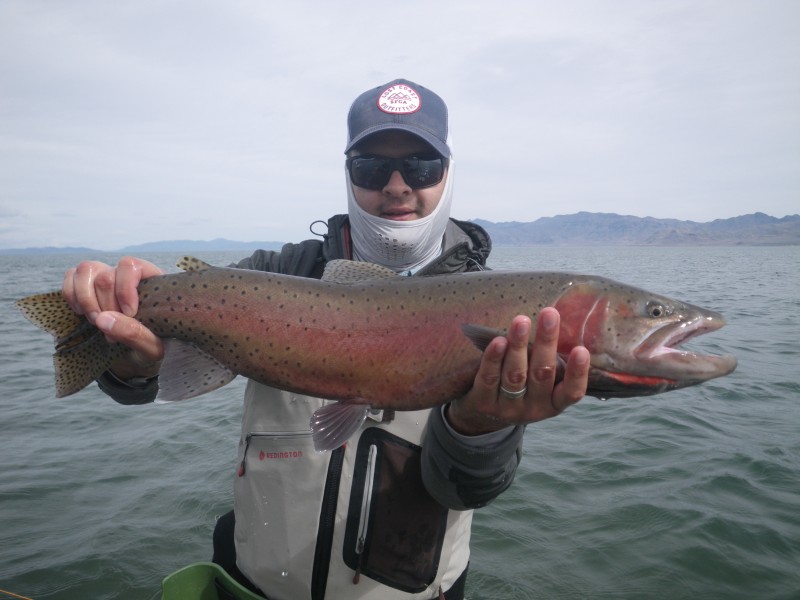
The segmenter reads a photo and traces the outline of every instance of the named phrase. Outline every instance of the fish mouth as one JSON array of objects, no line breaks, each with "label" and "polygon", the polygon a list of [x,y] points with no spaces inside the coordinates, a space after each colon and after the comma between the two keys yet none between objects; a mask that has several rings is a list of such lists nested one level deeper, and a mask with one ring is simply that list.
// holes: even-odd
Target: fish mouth
[{"label": "fish mouth", "polygon": [[652,332],[647,338],[634,352],[635,358],[644,366],[644,370],[652,375],[674,380],[677,388],[692,385],[731,373],[737,366],[737,359],[731,355],[700,354],[680,347],[689,340],[717,330],[726,324],[721,314],[709,312],[691,319],[667,324]]},{"label": "fish mouth", "polygon": [[601,398],[646,396],[695,385],[731,373],[737,367],[737,359],[731,355],[715,355],[699,354],[679,347],[692,338],[717,330],[724,325],[724,319],[716,313],[708,312],[696,317],[665,324],[651,331],[640,345],[636,347],[628,358],[616,361],[614,366],[595,364],[590,367],[588,394]]}]

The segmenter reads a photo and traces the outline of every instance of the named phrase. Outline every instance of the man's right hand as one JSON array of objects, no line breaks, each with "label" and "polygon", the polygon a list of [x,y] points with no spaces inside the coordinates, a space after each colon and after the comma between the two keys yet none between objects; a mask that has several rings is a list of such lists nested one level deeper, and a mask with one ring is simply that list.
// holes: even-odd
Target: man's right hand
[{"label": "man's right hand", "polygon": [[125,354],[111,365],[110,371],[120,379],[125,380],[135,377],[148,377],[156,375],[164,352],[162,341],[134,317],[138,310],[138,294],[137,287],[140,281],[164,273],[157,266],[145,260],[132,257],[123,257],[115,267],[96,261],[85,261],[66,272],[61,293],[75,312],[86,316],[89,321],[104,333],[109,341],[120,343],[130,348],[131,352]]}]

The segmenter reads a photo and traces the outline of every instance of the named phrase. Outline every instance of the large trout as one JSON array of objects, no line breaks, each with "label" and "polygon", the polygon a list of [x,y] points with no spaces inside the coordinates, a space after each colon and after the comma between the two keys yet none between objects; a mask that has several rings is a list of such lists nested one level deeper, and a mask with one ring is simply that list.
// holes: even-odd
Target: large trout
[{"label": "large trout", "polygon": [[[369,407],[410,411],[443,404],[462,395],[471,387],[484,349],[520,313],[534,318],[543,307],[554,306],[562,316],[558,349],[561,365],[573,346],[584,345],[591,353],[588,394],[601,398],[649,395],[693,385],[733,372],[737,363],[735,357],[700,355],[676,348],[688,338],[723,327],[724,321],[720,314],[600,277],[565,273],[490,271],[426,277],[403,277],[376,265],[346,261],[329,262],[322,280],[211,266],[186,256],[179,264],[186,272],[154,277],[140,282],[137,319],[165,341],[166,355],[159,372],[159,399],[171,401],[194,397],[223,386],[239,374],[272,387],[338,401],[321,409],[312,421],[319,449],[339,446],[360,425]],[[71,310],[59,292],[26,297],[16,303],[29,320],[55,337],[56,396],[74,394],[99,377],[125,348],[107,343],[103,334]]]}]

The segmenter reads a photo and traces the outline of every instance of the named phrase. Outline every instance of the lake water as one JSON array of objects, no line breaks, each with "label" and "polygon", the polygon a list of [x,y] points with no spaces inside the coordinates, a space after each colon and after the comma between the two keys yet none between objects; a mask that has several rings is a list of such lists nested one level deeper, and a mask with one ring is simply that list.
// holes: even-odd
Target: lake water
[{"label": "lake water", "polygon": [[[800,247],[675,248],[496,248],[490,265],[496,268],[563,270],[601,274],[723,312],[729,323],[724,329],[691,342],[693,349],[737,355],[740,368],[730,377],[660,396],[603,402],[588,398],[558,418],[528,427],[522,461],[513,487],[488,507],[476,513],[467,596],[470,600],[556,598],[737,598],[800,599]],[[50,256],[0,256],[0,544],[0,589],[36,599],[158,599],[161,578],[187,564],[209,559],[214,518],[232,507],[232,481],[238,439],[243,380],[207,396],[175,405],[119,406],[93,387],[66,399],[53,398],[52,338],[29,325],[12,305],[18,297],[59,287],[64,270],[84,257]],[[239,256],[227,254],[203,254],[204,260],[224,266]],[[177,255],[148,255],[162,267],[176,262]]]}]

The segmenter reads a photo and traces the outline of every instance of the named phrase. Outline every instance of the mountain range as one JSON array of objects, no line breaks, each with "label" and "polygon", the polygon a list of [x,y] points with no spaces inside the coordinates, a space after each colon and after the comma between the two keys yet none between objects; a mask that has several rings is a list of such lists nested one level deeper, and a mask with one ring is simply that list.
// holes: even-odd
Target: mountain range
[{"label": "mountain range", "polygon": [[529,245],[559,245],[563,246],[614,245],[690,246],[715,245],[800,245],[800,214],[777,218],[761,213],[757,213],[703,223],[683,220],[628,216],[609,213],[580,212],[575,214],[541,218],[532,222],[509,222],[495,223],[478,219],[473,221],[486,229],[496,245],[524,246]]},{"label": "mountain range", "polygon": [[[579,212],[575,214],[541,218],[531,222],[495,222],[479,219],[472,220],[488,231],[495,245],[502,246],[552,245],[573,246],[630,245],[671,246],[740,245],[800,245],[800,214],[777,218],[759,212],[726,219],[720,219],[703,223],[684,220],[629,216],[610,213]],[[256,249],[279,250],[284,242],[268,241],[239,242],[219,238],[211,241],[189,240],[178,240],[154,242],[121,248],[115,252],[130,254],[151,252],[232,251],[250,252]],[[99,251],[83,247],[43,247],[45,248],[0,249],[0,254],[41,254],[62,253],[85,254]]]}]

